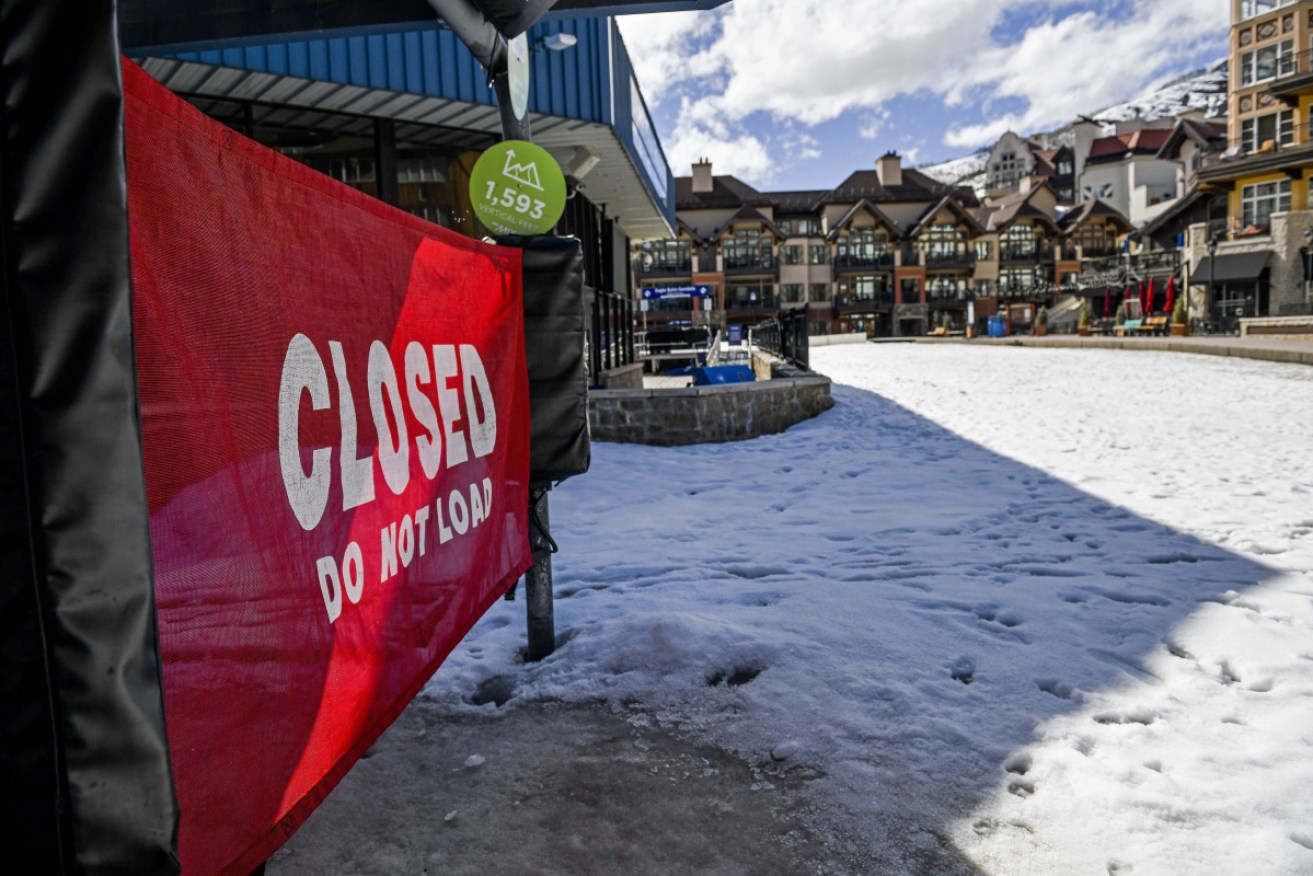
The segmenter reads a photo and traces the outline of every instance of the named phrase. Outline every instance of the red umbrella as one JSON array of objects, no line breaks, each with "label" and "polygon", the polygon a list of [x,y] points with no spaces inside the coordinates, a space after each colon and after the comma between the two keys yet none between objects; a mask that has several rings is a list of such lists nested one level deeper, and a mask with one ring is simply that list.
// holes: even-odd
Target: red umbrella
[{"label": "red umbrella", "polygon": [[1165,309],[1168,314],[1174,313],[1175,295],[1174,276],[1169,276],[1166,292]]},{"label": "red umbrella", "polygon": [[1154,279],[1150,277],[1147,283],[1146,301],[1144,307],[1144,311],[1146,315],[1152,313],[1154,309],[1153,305],[1155,296],[1154,289]]}]

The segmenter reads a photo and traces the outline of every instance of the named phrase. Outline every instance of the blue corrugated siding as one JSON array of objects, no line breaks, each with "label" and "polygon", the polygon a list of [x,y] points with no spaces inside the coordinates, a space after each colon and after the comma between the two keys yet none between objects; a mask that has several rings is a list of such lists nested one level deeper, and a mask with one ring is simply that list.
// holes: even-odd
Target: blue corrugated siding
[{"label": "blue corrugated siding", "polygon": [[[367,34],[284,41],[215,50],[201,48],[173,53],[170,57],[200,63],[488,105],[495,104],[484,70],[452,31],[436,28],[388,34]],[[635,107],[631,94],[632,62],[610,18],[542,21],[529,32],[530,43],[560,31],[576,36],[575,48],[558,53],[537,47],[532,51],[531,112],[611,125],[628,151],[654,198],[674,225],[673,178],[651,126],[650,116],[640,100]]]},{"label": "blue corrugated siding", "polygon": [[[173,53],[170,57],[201,63],[489,105],[495,102],[481,66],[450,30],[435,28],[391,34],[374,34],[287,41],[218,50],[198,49]],[[606,19],[552,21],[536,26],[529,34],[531,42],[557,32],[572,33],[578,40],[576,47],[566,52],[551,52],[539,48],[531,53],[534,61],[530,108],[534,112],[602,123],[608,123]]]}]

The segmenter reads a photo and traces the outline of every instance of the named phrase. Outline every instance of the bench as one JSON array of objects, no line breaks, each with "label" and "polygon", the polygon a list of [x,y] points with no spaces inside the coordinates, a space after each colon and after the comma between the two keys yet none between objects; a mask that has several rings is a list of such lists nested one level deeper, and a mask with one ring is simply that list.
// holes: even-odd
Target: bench
[{"label": "bench", "polygon": [[1116,336],[1119,337],[1133,336],[1141,327],[1143,320],[1126,320],[1124,323],[1116,328]]},{"label": "bench", "polygon": [[947,336],[949,333],[949,329],[944,326],[940,326],[927,333],[931,336]]},{"label": "bench", "polygon": [[1165,315],[1151,316],[1144,320],[1138,331],[1141,333],[1158,336],[1167,334],[1169,330],[1169,316]]}]

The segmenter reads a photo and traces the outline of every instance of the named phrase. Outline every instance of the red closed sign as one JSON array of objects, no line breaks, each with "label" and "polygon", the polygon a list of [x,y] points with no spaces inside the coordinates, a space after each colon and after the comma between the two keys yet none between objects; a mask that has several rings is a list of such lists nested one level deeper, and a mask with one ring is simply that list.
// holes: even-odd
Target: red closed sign
[{"label": "red closed sign", "polygon": [[130,64],[124,64],[127,154],[135,333],[168,736],[182,816],[179,843],[185,874],[249,873],[291,833],[404,707],[469,628],[530,564],[526,525],[529,427],[519,252],[466,239],[380,203],[265,149],[201,115]]}]

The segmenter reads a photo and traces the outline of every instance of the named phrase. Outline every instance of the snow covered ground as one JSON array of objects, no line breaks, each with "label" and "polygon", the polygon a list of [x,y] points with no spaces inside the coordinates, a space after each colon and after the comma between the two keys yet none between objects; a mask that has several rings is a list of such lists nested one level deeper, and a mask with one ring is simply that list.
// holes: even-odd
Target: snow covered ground
[{"label": "snow covered ground", "polygon": [[[595,444],[593,470],[552,494],[559,651],[537,666],[522,663],[523,603],[496,605],[437,674],[418,703],[432,725],[479,716],[502,721],[537,704],[598,704],[795,778],[810,818],[855,845],[851,873],[1204,875],[1313,874],[1313,368],[1179,354],[1095,350],[865,344],[814,349],[813,366],[834,378],[836,408],[779,436],[683,449]],[[505,704],[471,704],[491,691]]]}]

